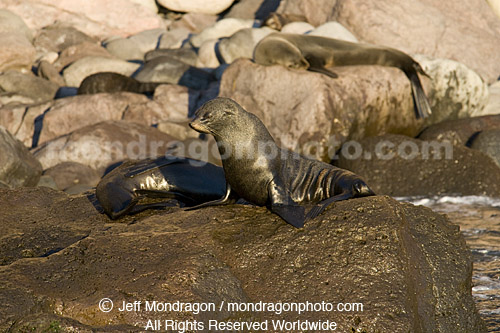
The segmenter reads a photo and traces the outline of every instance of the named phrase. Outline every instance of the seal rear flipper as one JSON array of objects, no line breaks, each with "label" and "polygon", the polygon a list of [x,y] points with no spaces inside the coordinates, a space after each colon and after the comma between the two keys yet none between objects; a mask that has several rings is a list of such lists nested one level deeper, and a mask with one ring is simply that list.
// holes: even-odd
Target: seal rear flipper
[{"label": "seal rear flipper", "polygon": [[204,207],[220,205],[224,205],[234,203],[235,201],[231,194],[231,189],[229,183],[226,183],[226,194],[220,199],[215,200],[206,202],[195,206],[189,207],[184,210],[188,211],[193,210]]},{"label": "seal rear flipper", "polygon": [[332,78],[338,78],[338,75],[335,73],[323,67],[309,67],[308,70],[312,72],[315,72],[323,74],[328,76]]},{"label": "seal rear flipper", "polygon": [[297,205],[293,205],[273,204],[270,208],[271,211],[281,217],[285,221],[293,226],[297,228],[302,228],[306,220],[305,213],[305,207]]},{"label": "seal rear flipper", "polygon": [[316,217],[323,212],[325,208],[334,202],[339,201],[346,200],[354,196],[352,194],[351,192],[344,192],[340,194],[329,198],[322,201],[317,205],[315,206],[308,212],[306,216],[306,220],[312,219]]},{"label": "seal rear flipper", "polygon": [[407,73],[406,74],[410,81],[412,90],[412,95],[414,103],[415,111],[417,118],[425,118],[429,116],[432,112],[429,102],[422,87],[420,80],[416,72]]}]

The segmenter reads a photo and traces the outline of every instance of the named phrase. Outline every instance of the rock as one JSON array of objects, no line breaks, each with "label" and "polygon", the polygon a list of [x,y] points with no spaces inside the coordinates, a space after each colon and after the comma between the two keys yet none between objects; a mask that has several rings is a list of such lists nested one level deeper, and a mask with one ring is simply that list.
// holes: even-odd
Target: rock
[{"label": "rock", "polygon": [[71,26],[56,23],[52,25],[45,27],[39,31],[34,41],[34,45],[39,53],[44,54],[51,52],[59,53],[72,46],[84,43],[97,45],[97,40],[91,37]]},{"label": "rock", "polygon": [[172,29],[162,34],[158,47],[164,49],[176,49],[182,47],[187,40],[188,40],[191,33],[188,29],[182,27],[180,28]]},{"label": "rock", "polygon": [[496,129],[483,131],[477,134],[472,140],[470,147],[480,151],[491,157],[500,168],[500,127]]},{"label": "rock", "polygon": [[119,59],[115,59],[99,56],[87,56],[74,62],[63,71],[63,76],[67,84],[72,87],[79,87],[83,79],[88,76],[100,72],[114,72],[128,76],[134,73],[139,68],[139,64],[129,62]]},{"label": "rock", "polygon": [[54,104],[54,101],[50,101],[31,105],[9,105],[5,106],[0,109],[0,126],[3,126],[27,147],[32,147],[33,143],[33,138],[35,130],[35,122],[37,118],[44,114],[44,112]]},{"label": "rock", "polygon": [[215,68],[220,66],[220,62],[218,58],[216,53],[216,49],[218,46],[219,41],[216,39],[206,40],[199,48],[198,51],[198,57],[196,67],[203,68]]},{"label": "rock", "polygon": [[198,58],[196,51],[191,48],[179,48],[177,49],[158,49],[150,51],[145,54],[144,59],[146,62],[151,60],[157,57],[163,56],[167,56],[176,59],[185,63],[192,66],[196,66]]},{"label": "rock", "polygon": [[66,48],[62,51],[58,59],[54,64],[58,71],[61,71],[69,65],[77,61],[86,57],[95,57],[114,58],[106,49],[99,45],[94,43],[85,42],[73,45]]},{"label": "rock", "polygon": [[253,59],[253,51],[257,43],[263,38],[275,30],[265,27],[262,28],[246,28],[238,31],[229,38],[223,39],[219,42],[219,51],[226,64],[229,64],[239,58],[246,58]]},{"label": "rock", "polygon": [[39,160],[45,170],[63,162],[78,162],[96,170],[102,175],[112,165],[127,159],[142,159],[164,155],[169,147],[169,142],[175,140],[168,135],[152,127],[123,121],[107,121],[80,128],[70,134],[59,137],[40,146],[33,151],[34,156]]},{"label": "rock", "polygon": [[218,14],[222,12],[226,9],[230,7],[234,0],[157,0],[158,4],[172,11],[181,12],[191,12],[207,14]]},{"label": "rock", "polygon": [[287,24],[282,27],[281,32],[286,33],[298,34],[302,34],[307,33],[313,30],[314,28],[315,27],[310,24],[305,22],[292,22]]},{"label": "rock", "polygon": [[8,10],[0,9],[0,33],[19,33],[24,35],[28,41],[33,41],[33,34],[30,28],[26,24],[21,17]]},{"label": "rock", "polygon": [[[185,211],[170,207],[164,212],[146,212],[124,218],[122,223],[109,223],[105,216],[98,213],[85,195],[71,196],[48,188],[0,190],[1,234],[0,257],[4,265],[0,271],[3,284],[0,293],[0,329],[46,327],[48,322],[58,322],[61,328],[116,332],[142,332],[152,314],[146,311],[117,311],[123,302],[147,301],[213,303],[217,310],[197,313],[158,311],[154,319],[199,322],[208,330],[208,320],[261,322],[268,320],[272,330],[272,320],[317,322],[329,319],[337,322],[337,331],[384,332],[481,332],[486,331],[471,297],[471,254],[458,227],[445,217],[427,208],[399,203],[390,198],[378,196],[338,202],[318,218],[308,222],[303,229],[295,230],[265,209],[241,205],[208,208],[196,211]],[[222,303],[326,303],[349,302],[362,304],[364,309],[331,318],[331,312],[315,311],[300,313],[293,311],[280,312],[218,311],[218,307]],[[106,313],[100,311],[98,305],[104,294],[114,302],[116,308]],[[139,295],[162,295],[160,299],[144,299]]]},{"label": "rock", "polygon": [[195,110],[197,102],[200,93],[191,91],[188,87],[177,85],[162,85],[157,87],[154,93],[154,101],[161,105],[161,107],[165,112],[166,116],[164,120],[175,121],[181,121],[186,119]]},{"label": "rock", "polygon": [[344,145],[335,164],[342,168],[350,170],[362,177],[377,194],[385,194],[393,196],[419,196],[448,195],[484,195],[496,197],[500,196],[500,168],[486,155],[478,151],[466,147],[454,146],[450,143],[442,143],[435,141],[425,141],[398,135],[384,135],[384,136],[364,138],[358,142],[353,141]]},{"label": "rock", "polygon": [[500,18],[500,1],[496,0],[487,0],[488,3],[495,14]]},{"label": "rock", "polygon": [[77,29],[86,34],[101,39],[114,35],[125,37],[146,30],[160,28],[164,28],[165,24],[160,16],[145,6],[128,0],[110,0],[103,3],[94,3],[90,4],[87,0],[75,0],[71,1],[61,0],[56,0],[47,2],[46,0],[20,0],[16,1],[4,1],[0,3],[0,7],[5,8],[19,15],[31,29],[37,30],[50,25],[56,22],[62,22]]},{"label": "rock", "polygon": [[183,141],[189,139],[196,139],[199,137],[199,133],[195,131],[189,127],[189,120],[185,119],[184,121],[177,121],[179,122],[171,121],[165,121],[158,124],[157,128],[162,132],[167,134],[171,136],[177,140]]},{"label": "rock", "polygon": [[356,43],[359,43],[358,39],[347,29],[341,24],[337,22],[331,21],[333,22],[328,22],[321,25],[316,28],[308,33],[310,35],[320,36],[330,38],[343,40]]},{"label": "rock", "polygon": [[432,112],[431,116],[426,119],[426,124],[434,124],[446,120],[458,119],[477,115],[484,107],[488,100],[488,87],[478,74],[468,68],[464,65],[454,61],[445,59],[434,59],[416,54],[415,59],[430,77],[431,88],[427,90]]},{"label": "rock", "polygon": [[415,136],[420,130],[423,123],[415,118],[409,81],[400,70],[393,68],[366,66],[337,67],[333,70],[340,76],[335,79],[321,74],[300,70],[292,70],[279,66],[261,66],[245,59],[239,59],[232,63],[223,73],[219,96],[232,98],[250,112],[254,113],[262,120],[278,143],[284,148],[292,149],[325,161],[329,162],[340,144],[351,139],[357,140],[367,136],[372,136],[384,133],[399,133]]},{"label": "rock", "polygon": [[224,17],[229,18],[249,19],[264,20],[273,12],[278,8],[280,1],[278,0],[240,0],[233,5],[228,12]]},{"label": "rock", "polygon": [[173,22],[170,26],[170,30],[174,30],[179,28],[186,29],[190,32],[195,33],[199,33],[208,27],[214,25],[218,18],[216,15],[197,13],[191,12],[193,13],[187,13],[183,15],[180,19]]},{"label": "rock", "polygon": [[78,185],[74,185],[64,190],[64,192],[71,195],[82,194],[86,192],[93,191],[94,189],[94,187],[88,185],[82,184],[76,184]]},{"label": "rock", "polygon": [[36,76],[29,74],[24,74],[20,72],[12,70],[9,70],[0,75],[0,90],[7,92],[19,94],[30,98],[36,102],[41,102],[53,99],[59,87],[57,84]]},{"label": "rock", "polygon": [[500,81],[497,81],[489,86],[488,90],[489,92],[489,98],[487,103],[483,110],[479,112],[476,112],[476,115],[489,115],[500,114]]},{"label": "rock", "polygon": [[205,29],[197,35],[191,37],[190,41],[193,46],[197,48],[201,46],[205,41],[213,39],[218,39],[224,37],[228,37],[232,35],[239,30],[245,28],[249,28],[253,27],[255,23],[254,20],[244,20],[231,18],[227,18],[218,21],[212,26]]},{"label": "rock", "polygon": [[58,189],[65,190],[71,186],[80,185],[85,185],[95,187],[99,181],[100,177],[99,173],[95,170],[87,166],[77,162],[63,162],[45,170],[44,169],[43,175],[51,177],[54,181]]},{"label": "rock", "polygon": [[155,0],[129,0],[134,3],[142,6],[147,9],[153,13],[158,13],[158,7]]},{"label": "rock", "polygon": [[13,33],[0,33],[0,45],[3,45],[0,49],[0,73],[9,69],[23,70],[29,71],[36,58],[36,53],[35,49],[23,33],[11,32]]},{"label": "rock", "polygon": [[450,142],[454,145],[462,146],[470,143],[471,138],[476,134],[482,131],[488,131],[494,129],[500,129],[500,115],[491,115],[487,116],[483,116],[447,121],[432,125],[428,127],[419,135],[419,139],[430,141],[438,141],[442,142],[446,141]]},{"label": "rock", "polygon": [[336,21],[342,24],[363,42],[382,45],[396,48],[410,54],[423,54],[436,58],[451,59],[462,63],[476,72],[488,83],[495,81],[500,73],[500,62],[489,55],[500,53],[500,21],[489,7],[486,1],[480,0],[462,0],[454,2],[454,7],[447,6],[445,2],[438,0],[425,0],[419,1],[405,0],[398,2],[398,7],[390,0],[383,0],[367,3],[362,0],[345,0],[331,1],[315,0],[309,1],[287,0],[281,2],[278,12],[284,14],[304,15],[312,25],[317,26],[329,21]]},{"label": "rock", "polygon": [[212,74],[200,69],[187,64],[174,58],[166,56],[162,56],[154,58],[145,64],[135,75],[136,79],[142,82],[153,82],[179,84],[194,89],[205,89],[213,78]]},{"label": "rock", "polygon": [[45,187],[50,188],[55,190],[59,190],[59,189],[53,178],[54,177],[52,177],[48,175],[42,175],[37,185],[37,187]]},{"label": "rock", "polygon": [[13,93],[4,93],[0,94],[0,108],[4,106],[18,105],[22,104],[26,105],[33,104],[36,102],[34,100],[28,97],[21,95],[20,95]]},{"label": "rock", "polygon": [[159,42],[161,35],[167,31],[164,29],[156,29],[152,30],[144,31],[127,38],[121,38],[113,40],[105,44],[106,49],[113,55],[124,60],[142,60],[145,53],[155,49]]},{"label": "rock", "polygon": [[106,120],[118,120],[122,119],[123,114],[127,108],[134,104],[142,104],[150,101],[145,95],[125,92],[107,94],[105,93],[89,95],[81,95],[57,100],[50,106],[44,109],[43,117],[38,118],[40,128],[34,143],[34,147],[38,145],[63,135],[68,134],[80,128],[93,125]]},{"label": "rock", "polygon": [[39,162],[33,157],[25,146],[3,127],[0,125],[0,151],[2,152],[0,155],[0,181],[12,187],[29,186],[36,186],[42,173],[42,168]]},{"label": "rock", "polygon": [[37,69],[37,74],[38,76],[47,80],[55,84],[60,87],[67,85],[64,79],[59,73],[59,72],[55,66],[49,62],[44,60],[42,60],[42,62],[41,60]]}]

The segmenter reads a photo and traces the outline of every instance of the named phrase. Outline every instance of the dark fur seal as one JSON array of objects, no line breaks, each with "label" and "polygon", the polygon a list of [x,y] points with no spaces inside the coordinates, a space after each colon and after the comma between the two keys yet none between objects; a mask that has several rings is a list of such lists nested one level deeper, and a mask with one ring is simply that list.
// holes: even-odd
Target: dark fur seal
[{"label": "dark fur seal", "polygon": [[[225,193],[226,185],[223,169],[212,164],[187,158],[172,157],[168,156],[155,159],[147,159],[139,161],[129,161],[116,168],[102,178],[96,188],[96,196],[106,214],[114,220],[130,212],[142,197],[164,198],[175,199],[188,206],[194,205],[220,198]],[[143,206],[141,210],[158,206],[158,204]]]},{"label": "dark fur seal", "polygon": [[296,69],[305,69],[322,73],[332,77],[338,76],[325,68],[336,66],[361,65],[376,65],[396,67],[402,70],[410,81],[415,108],[416,118],[427,118],[431,113],[430,105],[422,87],[418,74],[427,75],[416,61],[408,55],[398,50],[386,47],[366,44],[361,44],[317,36],[294,34],[272,33],[260,41],[254,49],[254,62],[263,65],[272,65],[277,64]]},{"label": "dark fur seal", "polygon": [[118,73],[110,72],[99,72],[91,75],[85,78],[80,85],[77,92],[79,95],[84,94],[109,93],[125,91],[127,92],[140,93],[152,93],[160,83],[154,82],[141,82],[135,79]]},{"label": "dark fur seal", "polygon": [[[246,111],[233,100],[226,98],[217,98],[205,103],[195,114],[195,118],[189,125],[198,132],[212,134],[219,145],[227,186],[226,195],[221,199],[200,205],[195,208],[211,205],[228,203],[232,192],[254,204],[267,207],[286,221],[296,227],[302,227],[307,219],[315,217],[327,206],[333,202],[356,197],[375,195],[361,178],[350,172],[319,161],[309,159],[290,151],[279,148],[262,122],[254,115]],[[320,204],[310,210],[306,217],[303,204]]]}]

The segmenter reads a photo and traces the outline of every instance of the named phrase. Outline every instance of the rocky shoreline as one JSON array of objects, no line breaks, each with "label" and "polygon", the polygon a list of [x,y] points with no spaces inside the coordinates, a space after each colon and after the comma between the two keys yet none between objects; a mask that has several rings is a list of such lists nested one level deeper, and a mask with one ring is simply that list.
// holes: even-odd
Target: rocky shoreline
[{"label": "rocky shoreline", "polygon": [[[386,196],[481,195],[500,197],[500,61],[492,55],[500,54],[500,17],[482,0],[460,1],[451,8],[436,0],[393,2],[378,0],[368,4],[357,0],[320,1],[274,0],[148,1],[114,0],[94,6],[83,0],[69,1],[21,0],[0,2],[0,176],[0,275],[5,283],[1,288],[0,330],[21,331],[33,328],[44,331],[56,322],[62,330],[95,331],[141,331],[152,317],[140,312],[100,312],[98,304],[101,297],[130,302],[158,297],[161,301],[208,302],[305,301],[362,302],[366,311],[332,316],[339,330],[473,332],[486,331],[471,297],[471,254],[454,223],[426,208],[399,203]],[[199,135],[187,125],[196,108],[218,96],[231,98],[262,120],[280,146],[358,173],[379,196],[337,203],[301,230],[295,230],[264,209],[242,204],[187,212],[177,207],[148,211],[113,222],[101,213],[93,195],[100,178],[123,161],[172,154],[221,164],[212,139]],[[420,76],[433,112],[429,118],[415,119],[410,83],[400,69],[379,66],[334,67],[336,78],[305,70],[259,65],[251,60],[254,47],[262,38],[275,31],[319,36],[392,47],[412,55],[429,77]],[[209,321],[328,320],[329,314],[207,313],[162,312],[156,319]],[[90,75],[110,72],[122,75],[106,76],[81,84]]]}]

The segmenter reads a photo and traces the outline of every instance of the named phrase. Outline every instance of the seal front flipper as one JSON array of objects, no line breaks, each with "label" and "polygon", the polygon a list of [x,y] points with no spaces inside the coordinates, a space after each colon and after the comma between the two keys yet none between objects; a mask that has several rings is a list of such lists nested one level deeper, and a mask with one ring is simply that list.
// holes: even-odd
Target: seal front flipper
[{"label": "seal front flipper", "polygon": [[426,96],[417,73],[418,72],[426,76],[428,76],[418,64],[414,62],[412,71],[405,71],[406,76],[407,76],[411,83],[412,95],[414,102],[415,112],[417,118],[425,118],[429,116],[432,112],[429,102]]},{"label": "seal front flipper", "polygon": [[269,208],[271,211],[279,216],[288,223],[297,228],[303,227],[306,219],[305,214],[305,208],[299,205],[293,201],[290,195],[286,189],[281,183],[281,181],[275,179],[269,183],[268,188],[268,193],[270,200],[270,206]]},{"label": "seal front flipper", "polygon": [[328,76],[332,78],[338,78],[338,75],[335,73],[323,67],[318,67],[314,66],[313,68],[312,66],[307,69],[308,71],[320,73]]},{"label": "seal front flipper", "polygon": [[206,202],[195,206],[184,209],[187,211],[194,210],[199,208],[211,206],[222,205],[230,204],[234,202],[234,198],[231,195],[231,188],[229,184],[230,183],[226,183],[226,192],[224,196],[220,199],[215,200]]},{"label": "seal front flipper", "polygon": [[319,204],[315,206],[308,212],[306,216],[306,220],[312,219],[316,217],[323,212],[325,208],[334,202],[339,201],[346,200],[352,198],[353,196],[352,192],[347,191],[342,193],[324,200],[319,203]]}]

